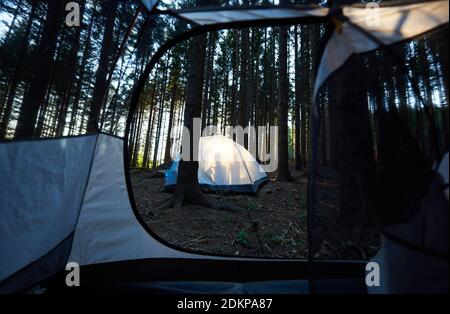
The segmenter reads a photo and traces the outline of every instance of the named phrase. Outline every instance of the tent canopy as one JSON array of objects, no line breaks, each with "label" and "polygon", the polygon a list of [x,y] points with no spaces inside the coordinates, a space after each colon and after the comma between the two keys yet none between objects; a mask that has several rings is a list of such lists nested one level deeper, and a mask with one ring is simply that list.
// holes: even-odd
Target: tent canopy
[{"label": "tent canopy", "polygon": [[148,234],[139,222],[133,210],[125,178],[123,154],[123,139],[103,134],[53,139],[49,139],[0,143],[0,206],[2,213],[0,224],[0,293],[19,291],[63,269],[68,261],[84,265],[112,262],[134,259],[171,257],[172,258],[188,258],[196,256],[169,248]]},{"label": "tent canopy", "polygon": [[184,19],[189,21],[194,24],[203,26],[208,25],[239,22],[258,21],[270,19],[273,20],[278,20],[307,17],[324,17],[329,13],[329,9],[320,7],[308,8],[297,6],[259,6],[250,8],[243,7],[223,8],[219,9],[215,8],[207,11],[199,10],[183,10],[177,11],[177,14]]},{"label": "tent canopy", "polygon": [[316,97],[320,88],[328,77],[334,72],[338,70],[352,54],[357,54],[367,52],[378,48],[384,45],[390,45],[417,36],[433,29],[441,25],[448,24],[449,18],[449,1],[434,1],[398,6],[394,6],[380,7],[377,12],[378,18],[372,23],[367,23],[367,9],[360,7],[343,7],[343,14],[348,20],[343,23],[339,31],[335,31],[329,40],[323,53],[317,75],[314,87],[314,97]]},{"label": "tent canopy", "polygon": [[[217,135],[200,138],[198,159],[199,163],[198,177],[200,185],[205,189],[215,191],[244,192],[256,192],[260,184],[268,180],[266,173],[251,154],[245,148],[226,136]],[[178,157],[172,164],[170,169],[165,172],[165,189],[172,189],[176,185],[179,161]]]}]

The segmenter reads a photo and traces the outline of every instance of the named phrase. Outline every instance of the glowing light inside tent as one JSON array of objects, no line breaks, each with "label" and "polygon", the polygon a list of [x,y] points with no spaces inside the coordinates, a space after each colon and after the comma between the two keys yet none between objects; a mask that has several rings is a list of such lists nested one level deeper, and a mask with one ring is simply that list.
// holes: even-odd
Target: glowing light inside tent
[{"label": "glowing light inside tent", "polygon": [[[268,177],[265,172],[250,152],[230,138],[222,135],[215,135],[200,138],[198,157],[199,163],[198,179],[200,184],[209,186],[210,188],[219,187],[218,189],[230,190],[234,188],[239,192],[239,186],[248,186],[249,191],[256,192],[258,185],[255,183]],[[171,186],[176,184],[176,178],[178,170],[179,157],[173,163],[171,167],[166,173],[166,186]]]}]

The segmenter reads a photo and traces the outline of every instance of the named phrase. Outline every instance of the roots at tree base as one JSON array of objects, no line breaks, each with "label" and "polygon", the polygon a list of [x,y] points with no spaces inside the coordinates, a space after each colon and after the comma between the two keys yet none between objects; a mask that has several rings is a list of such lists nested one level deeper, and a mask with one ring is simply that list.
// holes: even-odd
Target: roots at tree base
[{"label": "roots at tree base", "polygon": [[[236,205],[228,204],[219,204],[213,200],[213,198],[206,195],[202,192],[198,184],[184,184],[176,187],[175,191],[170,199],[164,202],[154,209],[159,210],[167,209],[171,208],[180,209],[185,205],[194,205],[203,206],[211,209],[234,212],[244,211],[246,210]],[[150,212],[145,212],[147,216]]]},{"label": "roots at tree base", "polygon": [[284,182],[294,182],[296,181],[292,175],[291,175],[289,171],[285,171],[287,172],[278,172],[275,178],[275,181]]}]

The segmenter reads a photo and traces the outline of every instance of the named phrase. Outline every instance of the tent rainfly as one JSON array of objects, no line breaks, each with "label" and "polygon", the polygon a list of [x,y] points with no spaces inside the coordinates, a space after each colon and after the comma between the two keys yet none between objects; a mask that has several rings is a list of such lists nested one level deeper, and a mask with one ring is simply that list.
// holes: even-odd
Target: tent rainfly
[{"label": "tent rainfly", "polygon": [[[178,266],[195,259],[195,263],[218,261],[243,261],[238,257],[223,257],[189,253],[171,247],[146,230],[135,209],[129,181],[126,176],[128,161],[124,159],[127,141],[122,138],[104,134],[94,134],[81,136],[49,139],[1,141],[0,149],[0,292],[17,292],[38,283],[52,275],[64,270],[67,262],[75,262],[82,266],[119,262],[124,265],[129,262],[146,259],[168,263],[176,258]],[[242,7],[237,15],[227,13],[230,8],[208,8],[186,11],[169,11],[171,15],[192,23],[197,27],[219,25],[226,29],[227,23],[256,22],[260,25],[266,20],[269,25],[274,14],[274,20],[289,20],[301,24],[305,19],[318,18],[325,22],[336,18],[337,12],[343,23],[328,42],[321,60],[315,86],[315,94],[325,80],[345,62],[351,54],[357,54],[417,36],[441,26],[448,26],[448,0],[442,1],[428,1],[387,6],[381,8],[378,26],[367,26],[363,20],[364,8],[349,6],[337,11],[325,8],[293,6],[289,8],[273,6],[257,8]],[[252,189],[262,176],[254,162],[236,164],[236,173],[227,177],[220,167],[218,173],[202,176],[206,183],[218,182],[252,184]],[[144,4],[149,10],[153,9],[157,1],[143,0]],[[248,170],[241,181],[235,179],[244,169]],[[206,172],[216,164],[204,164]],[[234,146],[234,152],[243,152],[239,146]],[[283,268],[276,265],[270,269],[276,271]],[[136,106],[132,100],[130,115]],[[365,31],[375,38],[365,37]],[[150,73],[151,65],[143,75]],[[262,265],[270,262],[263,259]],[[274,264],[283,261],[269,261]],[[134,92],[139,95],[139,87]]]},{"label": "tent rainfly", "polygon": [[[218,135],[200,138],[198,159],[199,163],[198,178],[201,187],[206,190],[217,191],[240,192],[257,192],[259,186],[268,179],[265,172],[255,159],[245,148],[226,136]],[[165,189],[169,190],[174,188],[176,184],[179,161],[178,157],[165,173]]]}]

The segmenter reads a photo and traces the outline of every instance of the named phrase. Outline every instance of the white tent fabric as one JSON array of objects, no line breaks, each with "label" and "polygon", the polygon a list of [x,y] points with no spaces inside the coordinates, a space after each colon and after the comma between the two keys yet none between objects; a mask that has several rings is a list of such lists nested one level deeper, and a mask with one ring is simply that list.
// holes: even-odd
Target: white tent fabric
[{"label": "white tent fabric", "polygon": [[[256,192],[259,184],[267,180],[267,176],[265,172],[252,155],[245,148],[226,136],[220,135],[214,135],[200,138],[198,158],[199,164],[198,177],[200,185],[212,190],[244,192]],[[179,157],[172,164],[171,168],[166,171],[166,188],[172,187],[176,184],[179,161]]]},{"label": "white tent fabric", "polygon": [[[31,141],[19,141],[0,144],[0,206],[2,213],[0,221],[0,291],[9,291],[2,286],[2,281],[38,261],[54,250],[60,250],[59,244],[74,234],[70,252],[60,252],[60,256],[70,256],[67,262],[75,262],[82,265],[143,258],[174,257],[183,258],[200,257],[169,248],[152,237],[144,230],[134,215],[126,186],[123,159],[123,139],[102,134],[88,136]],[[43,279],[49,274],[44,273],[40,274],[38,269],[30,278],[35,279],[35,273]],[[14,283],[14,287],[27,286],[30,282]]]},{"label": "white tent fabric", "polygon": [[0,281],[44,255],[64,239],[71,234],[75,226],[89,173],[89,168],[95,147],[95,137],[88,136],[79,138],[36,141],[23,141],[0,144],[0,207],[1,211],[0,224]]},{"label": "white tent fabric", "polygon": [[383,236],[381,238],[382,245],[376,256],[371,259],[370,262],[377,262],[380,268],[380,285],[368,287],[369,294],[400,294],[411,293],[415,294],[432,293],[442,293],[442,291],[448,291],[448,260],[443,260],[437,259],[427,254],[409,249]]},{"label": "white tent fabric", "polygon": [[269,19],[284,19],[304,17],[311,17],[326,16],[330,10],[326,8],[317,8],[300,10],[294,7],[290,8],[276,7],[269,8],[261,7],[259,8],[245,9],[245,8],[213,10],[206,11],[182,11],[178,12],[178,15],[199,25],[210,25],[224,23],[255,21]]},{"label": "white tent fabric", "polygon": [[126,186],[123,162],[123,140],[105,135],[99,135],[90,176],[75,232],[72,248],[69,259],[82,265],[143,258],[158,257],[180,257],[180,252],[166,247],[151,237],[142,227],[137,220],[132,210]]},{"label": "white tent fabric", "polygon": [[[421,34],[449,22],[449,1],[444,1],[433,1],[400,6],[393,6],[381,7],[377,9],[378,19],[378,23],[366,23],[368,14],[366,8],[356,7],[344,7],[343,14],[349,18],[350,22],[365,30],[386,46]],[[334,72],[343,65],[348,58],[353,54],[367,52],[378,48],[379,44],[375,42],[347,22],[343,22],[339,31],[335,31],[325,47],[318,71],[314,87],[314,99],[316,98],[320,88],[327,78]]]}]

